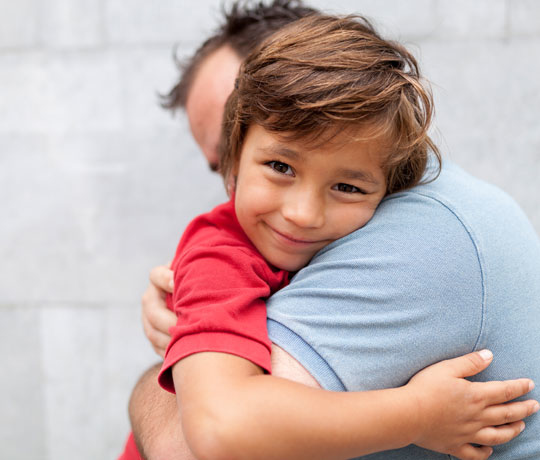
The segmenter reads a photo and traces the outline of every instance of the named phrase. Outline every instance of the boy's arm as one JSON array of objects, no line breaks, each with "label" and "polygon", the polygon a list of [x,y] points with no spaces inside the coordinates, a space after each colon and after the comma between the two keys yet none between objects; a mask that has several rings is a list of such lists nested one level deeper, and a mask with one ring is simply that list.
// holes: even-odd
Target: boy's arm
[{"label": "boy's arm", "polygon": [[[378,451],[398,448],[413,443],[465,459],[487,458],[491,450],[487,447],[473,447],[468,443],[491,445],[506,442],[519,434],[523,422],[516,422],[533,412],[532,401],[500,405],[529,391],[529,380],[482,383],[473,383],[460,378],[478,373],[490,364],[491,359],[483,360],[478,353],[436,364],[417,374],[408,385],[395,389],[356,393],[332,392],[310,388],[287,380],[262,374],[261,369],[244,359],[228,354],[208,352],[191,355],[173,366],[173,375],[185,438],[197,459],[262,458],[275,459],[345,459]],[[504,423],[509,425],[491,428]]]}]

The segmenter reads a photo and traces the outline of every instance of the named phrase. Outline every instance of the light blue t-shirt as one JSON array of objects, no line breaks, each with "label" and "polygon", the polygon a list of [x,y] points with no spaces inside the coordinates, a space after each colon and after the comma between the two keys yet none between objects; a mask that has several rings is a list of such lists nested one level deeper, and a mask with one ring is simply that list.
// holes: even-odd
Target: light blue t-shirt
[{"label": "light blue t-shirt", "polygon": [[[365,227],[323,249],[310,264],[296,275],[289,286],[275,294],[267,303],[270,339],[300,361],[325,389],[345,391],[360,391],[402,386],[419,370],[435,362],[485,348],[493,350],[495,357],[490,367],[474,379],[491,380],[530,377],[540,386],[540,242],[534,230],[521,210],[510,197],[495,187],[474,178],[454,165],[446,163],[439,178],[433,182],[386,198],[380,205],[374,217]],[[494,449],[493,459],[540,459],[540,415],[534,415],[526,420],[527,428],[516,440]],[[445,455],[410,446],[403,449],[374,454],[363,458],[386,460],[418,460],[451,458]],[[527,398],[540,398],[540,392],[534,390]]]}]

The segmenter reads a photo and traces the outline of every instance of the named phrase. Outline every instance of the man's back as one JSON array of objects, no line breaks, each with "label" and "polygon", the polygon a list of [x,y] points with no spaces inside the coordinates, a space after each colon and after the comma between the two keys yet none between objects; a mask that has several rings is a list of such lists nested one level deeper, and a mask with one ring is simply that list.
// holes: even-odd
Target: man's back
[{"label": "man's back", "polygon": [[[493,364],[477,378],[487,380],[529,377],[540,383],[540,242],[530,224],[512,199],[498,189],[473,178],[453,165],[445,165],[441,176],[434,182],[387,198],[380,206],[374,218],[364,228],[325,248],[295,278],[290,286],[277,293],[268,304],[270,338],[301,362],[326,389],[356,391],[401,386],[419,370],[431,363],[483,348],[490,348],[496,354]],[[492,458],[540,458],[540,419],[534,416],[526,421],[527,429],[513,442],[496,448]],[[414,447],[368,456],[380,459],[435,459],[447,457]]]}]

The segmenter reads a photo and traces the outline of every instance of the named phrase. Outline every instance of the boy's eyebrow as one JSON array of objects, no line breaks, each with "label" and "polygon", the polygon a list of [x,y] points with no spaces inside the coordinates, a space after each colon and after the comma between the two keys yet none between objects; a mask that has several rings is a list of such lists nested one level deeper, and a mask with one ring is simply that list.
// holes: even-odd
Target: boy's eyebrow
[{"label": "boy's eyebrow", "polygon": [[355,180],[360,180],[371,183],[375,185],[379,185],[380,181],[375,178],[369,171],[356,170],[344,169],[340,169],[336,171],[338,175],[347,179]]},{"label": "boy's eyebrow", "polygon": [[273,145],[269,146],[260,148],[261,151],[266,154],[278,154],[285,157],[295,160],[299,159],[301,155],[296,151],[286,146],[280,145]]}]

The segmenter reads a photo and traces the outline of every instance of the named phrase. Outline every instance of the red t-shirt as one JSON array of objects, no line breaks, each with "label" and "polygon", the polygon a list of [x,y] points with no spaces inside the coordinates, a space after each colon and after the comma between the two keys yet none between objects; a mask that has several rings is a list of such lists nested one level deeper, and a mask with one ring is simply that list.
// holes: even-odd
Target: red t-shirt
[{"label": "red t-shirt", "polygon": [[179,360],[197,352],[211,351],[228,353],[242,357],[256,364],[267,371],[271,370],[270,359],[271,343],[267,335],[265,299],[288,284],[288,272],[275,268],[268,264],[246,236],[236,218],[233,199],[211,211],[196,218],[187,227],[180,241],[172,264],[175,285],[173,295],[167,298],[168,307],[176,313],[178,318],[177,324],[170,330],[171,338],[158,380],[163,388],[174,393],[171,368]]}]

